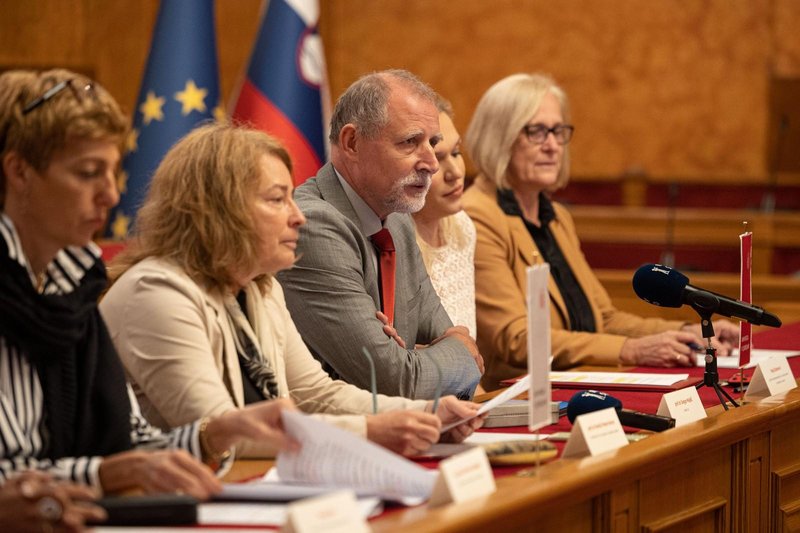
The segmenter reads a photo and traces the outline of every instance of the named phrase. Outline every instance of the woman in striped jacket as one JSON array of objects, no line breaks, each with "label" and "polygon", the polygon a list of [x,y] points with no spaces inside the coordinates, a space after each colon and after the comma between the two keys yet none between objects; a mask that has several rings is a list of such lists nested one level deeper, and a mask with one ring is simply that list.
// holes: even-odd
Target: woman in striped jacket
[{"label": "woman in striped jacket", "polygon": [[[278,446],[286,444],[280,423],[280,410],[292,404],[287,400],[265,403],[186,425],[166,434],[152,427],[142,418],[95,302],[106,285],[105,270],[91,236],[103,227],[110,208],[119,200],[115,175],[119,165],[121,145],[127,133],[127,123],[111,95],[87,78],[64,69],[45,72],[10,71],[0,75],[0,453],[0,483],[25,470],[44,470],[54,477],[112,492],[137,487],[149,492],[181,491],[203,499],[221,488],[211,468],[230,461],[230,448],[243,437],[274,441]],[[41,516],[52,528],[65,527],[61,521],[72,501],[61,499],[62,512]]]}]

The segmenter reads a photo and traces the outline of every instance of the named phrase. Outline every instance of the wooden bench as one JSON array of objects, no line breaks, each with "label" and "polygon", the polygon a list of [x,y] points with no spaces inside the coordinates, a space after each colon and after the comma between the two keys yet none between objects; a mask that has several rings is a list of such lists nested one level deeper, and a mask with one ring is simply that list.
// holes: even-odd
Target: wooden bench
[{"label": "wooden bench", "polygon": [[571,206],[570,211],[574,219],[584,252],[590,264],[598,268],[612,268],[633,269],[644,263],[660,261],[661,255],[671,244],[675,255],[674,266],[679,269],[689,267],[705,271],[738,272],[739,266],[738,235],[743,232],[743,220],[748,222],[747,228],[753,232],[753,274],[789,274],[800,270],[800,212],[777,212],[770,214],[758,211],[714,209],[639,207]]}]

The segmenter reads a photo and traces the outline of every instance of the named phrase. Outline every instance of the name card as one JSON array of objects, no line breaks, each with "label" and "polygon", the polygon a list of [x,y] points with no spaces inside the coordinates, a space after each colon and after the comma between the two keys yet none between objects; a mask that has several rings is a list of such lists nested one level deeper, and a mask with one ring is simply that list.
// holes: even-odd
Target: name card
[{"label": "name card", "polygon": [[791,390],[797,386],[793,373],[785,356],[774,356],[764,361],[759,362],[753,375],[745,395],[745,399],[761,399]]},{"label": "name card", "polygon": [[623,430],[616,412],[614,408],[608,408],[602,410],[581,415],[576,418],[569,438],[563,452],[562,457],[580,457],[588,455],[593,456],[620,448],[627,445],[628,441]]},{"label": "name card", "polygon": [[686,388],[671,392],[663,395],[657,413],[658,415],[671,417],[675,419],[677,427],[708,417],[695,387],[686,387]]},{"label": "name card", "polygon": [[429,507],[435,507],[451,503],[456,503],[487,495],[495,492],[496,488],[493,474],[486,453],[482,447],[476,447],[467,451],[449,458],[440,462],[439,469],[439,474],[429,502]]},{"label": "name card", "polygon": [[550,370],[551,352],[550,299],[548,290],[549,276],[549,264],[545,263],[526,268],[527,284],[528,331],[528,374],[530,378],[530,388],[528,394],[529,409],[528,422],[529,430],[534,431],[552,423]]},{"label": "name card", "polygon": [[333,533],[369,533],[370,529],[358,506],[355,494],[352,490],[344,490],[305,499],[289,504],[287,508],[287,522],[281,530],[286,533],[315,533],[322,531]]}]

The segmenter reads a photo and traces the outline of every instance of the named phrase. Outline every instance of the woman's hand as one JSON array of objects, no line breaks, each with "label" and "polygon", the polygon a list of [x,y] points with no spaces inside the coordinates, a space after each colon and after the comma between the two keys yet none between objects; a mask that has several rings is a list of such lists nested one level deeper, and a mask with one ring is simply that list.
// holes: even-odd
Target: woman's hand
[{"label": "woman's hand", "polygon": [[[477,429],[481,427],[488,413],[478,416],[476,415],[481,405],[471,402],[459,400],[454,396],[445,396],[440,399],[436,414],[441,421],[443,426],[468,418],[470,419],[443,434],[441,440],[449,442],[462,442]],[[429,408],[432,407],[429,402]]]},{"label": "woman's hand", "polygon": [[43,472],[30,471],[10,480],[0,488],[0,531],[39,532],[45,531],[72,532],[84,531],[86,521],[101,522],[107,518],[105,511],[91,502],[98,497],[92,488],[71,483],[56,481]]},{"label": "woman's hand", "polygon": [[629,338],[624,342],[620,355],[620,363],[629,365],[659,367],[687,367],[695,365],[695,350],[693,346],[702,345],[702,339],[688,331],[669,331],[639,338]]},{"label": "woman's hand", "polygon": [[290,399],[282,398],[253,404],[240,409],[234,409],[214,418],[210,419],[206,427],[206,439],[213,452],[224,452],[243,439],[269,443],[277,449],[284,450],[299,449],[299,444],[288,437],[285,433],[283,428],[281,414],[284,409],[297,410],[294,404]]},{"label": "woman's hand", "polygon": [[222,486],[212,470],[184,450],[132,450],[112,455],[103,459],[99,471],[100,484],[106,492],[117,492],[132,488],[139,488],[148,493],[185,493],[203,501],[221,491]]},{"label": "woman's hand", "polygon": [[367,416],[367,438],[372,441],[388,449],[405,456],[411,456],[427,450],[431,445],[439,440],[441,425],[440,419],[435,415],[419,411],[402,410],[381,413]]},{"label": "woman's hand", "polygon": [[[712,322],[715,335],[711,340],[712,346],[717,350],[716,355],[720,357],[729,356],[734,348],[737,348],[739,343],[739,325],[727,320],[721,319]],[[684,325],[681,330],[693,333],[699,337],[702,335],[700,324]],[[705,341],[701,346],[705,346]]]}]

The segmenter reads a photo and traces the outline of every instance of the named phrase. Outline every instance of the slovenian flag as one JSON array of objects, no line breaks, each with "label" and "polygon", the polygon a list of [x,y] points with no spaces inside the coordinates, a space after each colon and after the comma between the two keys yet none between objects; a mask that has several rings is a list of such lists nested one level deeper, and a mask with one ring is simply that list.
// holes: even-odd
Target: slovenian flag
[{"label": "slovenian flag", "polygon": [[269,0],[250,60],[246,78],[242,84],[232,117],[234,121],[251,125],[280,139],[291,155],[294,167],[294,180],[297,185],[314,175],[327,159],[327,103],[327,80],[322,41],[318,34],[319,5],[317,0]]},{"label": "slovenian flag", "polygon": [[126,143],[126,153],[117,184],[121,194],[120,202],[111,214],[108,234],[115,239],[124,239],[127,235],[136,213],[144,198],[151,176],[165,154],[175,142],[199,124],[213,118],[224,119],[224,111],[220,104],[213,0],[162,0],[154,32],[149,56],[134,115],[132,131]]}]

